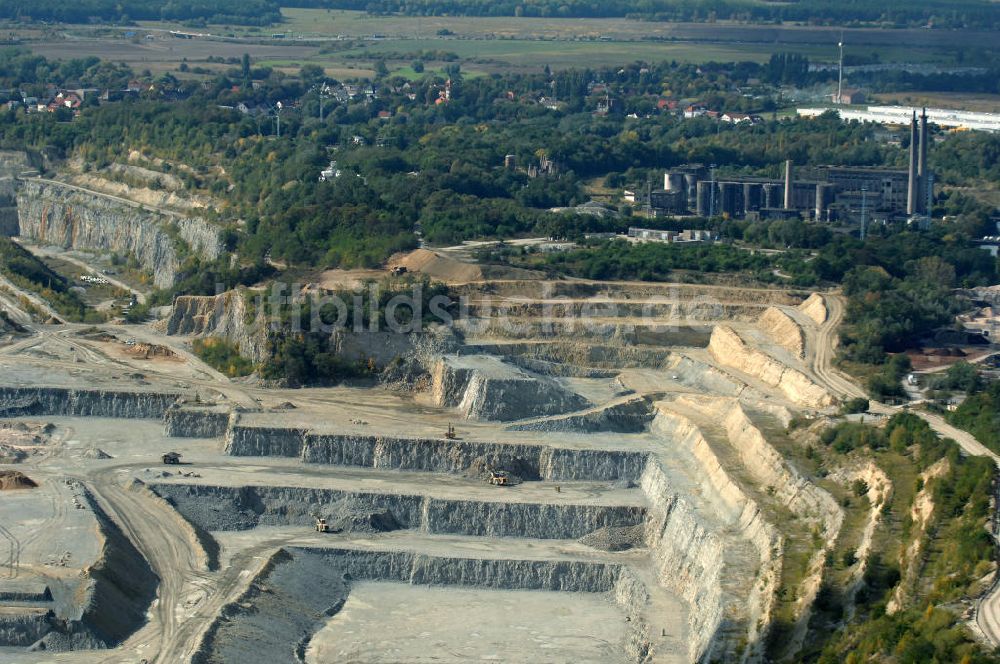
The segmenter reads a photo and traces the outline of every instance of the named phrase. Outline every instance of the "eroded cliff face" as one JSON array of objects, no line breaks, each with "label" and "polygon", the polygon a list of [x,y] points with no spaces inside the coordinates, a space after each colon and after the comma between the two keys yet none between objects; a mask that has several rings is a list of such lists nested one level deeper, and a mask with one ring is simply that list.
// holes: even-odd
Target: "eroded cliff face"
[{"label": "eroded cliff face", "polygon": [[758,321],[761,328],[773,339],[775,343],[789,351],[795,357],[802,360],[805,356],[805,336],[801,327],[785,311],[773,306],[767,308]]},{"label": "eroded cliff face", "polygon": [[27,179],[23,181],[17,196],[18,217],[20,234],[42,244],[58,245],[65,248],[115,252],[136,257],[142,266],[153,273],[155,286],[168,287],[173,284],[185,250],[208,260],[219,257],[223,248],[217,229],[202,219],[170,216],[147,210],[119,199],[48,180]]},{"label": "eroded cliff face", "polygon": [[530,374],[519,368],[487,355],[470,356],[445,356],[438,361],[432,373],[432,396],[437,404],[444,407],[456,407],[469,419],[508,421],[550,415],[555,415],[581,410],[591,405],[587,400],[560,385],[552,378]]},{"label": "eroded cliff face", "polygon": [[808,298],[799,305],[799,309],[813,320],[818,325],[823,325],[826,321],[828,317],[828,312],[824,298],[818,293],[812,293]]},{"label": "eroded cliff face", "polygon": [[652,455],[639,485],[651,502],[646,537],[659,583],[686,600],[689,605],[689,656],[692,661],[759,661],[781,573],[783,538],[765,517],[759,505],[731,479],[698,427],[686,417],[660,408],[651,430],[690,455],[684,466],[694,465],[693,473],[705,480],[707,490],[696,495],[678,484],[677,471],[665,460]]},{"label": "eroded cliff face", "polygon": [[427,496],[271,486],[234,487],[167,483],[149,485],[153,491],[171,503],[182,516],[203,530],[246,530],[260,526],[289,525],[310,526],[317,515],[332,521],[346,514],[390,512],[399,526],[429,534],[446,534],[487,537],[519,537],[539,539],[577,539],[602,527],[633,526],[643,522],[647,510],[639,506],[619,505],[615,506],[503,502],[441,499]]},{"label": "eroded cliff face", "polygon": [[255,363],[264,362],[270,355],[270,329],[263,317],[257,314],[247,301],[248,295],[244,290],[232,290],[213,296],[176,296],[169,318],[157,324],[168,335],[222,338],[236,345],[241,355]]},{"label": "eroded cliff face", "polygon": [[799,405],[812,408],[823,408],[831,406],[836,402],[830,394],[800,371],[787,366],[771,357],[766,353],[745,343],[736,331],[725,325],[718,325],[713,332],[708,349],[712,357],[721,364],[736,369],[780,390],[789,400]]}]

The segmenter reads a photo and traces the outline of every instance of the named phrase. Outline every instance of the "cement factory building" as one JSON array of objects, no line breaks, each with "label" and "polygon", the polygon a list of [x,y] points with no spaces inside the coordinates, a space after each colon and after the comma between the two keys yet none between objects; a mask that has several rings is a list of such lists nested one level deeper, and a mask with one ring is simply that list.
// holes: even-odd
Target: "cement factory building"
[{"label": "cement factory building", "polygon": [[929,216],[932,201],[933,177],[928,168],[929,137],[926,113],[917,118],[914,112],[910,129],[910,156],[908,170],[826,166],[804,170],[800,177],[791,161],[786,162],[782,180],[748,177],[716,178],[711,170],[701,165],[682,166],[665,173],[663,190],[648,191],[644,200],[636,200],[653,215],[681,215],[694,213],[700,216],[727,216],[731,218],[752,219],[803,217],[820,221],[855,220],[866,214],[869,219],[911,219]]}]

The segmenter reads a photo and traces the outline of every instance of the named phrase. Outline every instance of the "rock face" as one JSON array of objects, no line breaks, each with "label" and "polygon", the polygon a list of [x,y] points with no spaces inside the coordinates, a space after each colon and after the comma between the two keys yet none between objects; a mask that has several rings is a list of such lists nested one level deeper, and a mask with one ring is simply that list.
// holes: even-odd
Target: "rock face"
[{"label": "rock face", "polygon": [[230,413],[228,408],[212,407],[204,407],[200,408],[189,406],[184,407],[171,407],[165,414],[165,434],[174,437],[201,438],[217,438],[225,435],[230,419]]},{"label": "rock face", "polygon": [[540,445],[408,438],[369,435],[309,433],[301,429],[283,428],[249,427],[236,424],[228,432],[226,438],[226,453],[235,456],[269,456],[298,457],[308,463],[367,467],[392,470],[456,473],[466,472],[476,462],[484,461],[498,470],[516,466],[521,472],[528,471],[522,478],[561,481],[637,481],[643,472],[648,454],[644,452],[619,450],[566,449]]},{"label": "rock face", "polygon": [[170,502],[188,521],[205,530],[246,530],[261,526],[288,525],[311,526],[316,515],[334,520],[345,514],[390,512],[400,527],[417,530],[424,533],[490,537],[520,537],[542,539],[577,539],[604,526],[634,526],[644,521],[646,509],[638,506],[618,506],[522,503],[452,500],[415,495],[374,493],[293,487],[256,486],[234,487],[171,483],[149,484],[152,491]]},{"label": "rock face", "polygon": [[241,355],[255,363],[263,362],[270,355],[270,338],[268,326],[262,318],[255,315],[248,303],[246,293],[241,290],[232,290],[213,296],[176,296],[169,318],[159,324],[166,334],[173,335],[222,338],[236,345]]},{"label": "rock face", "polygon": [[802,406],[814,408],[824,408],[834,404],[833,397],[804,374],[779,362],[759,349],[748,346],[732,328],[721,324],[715,328],[708,349],[713,358],[721,364],[739,370],[779,390],[791,401]]},{"label": "rock face", "polygon": [[[224,662],[302,662],[312,635],[345,604],[352,580],[385,581],[421,585],[455,585],[494,589],[539,590],[578,592],[610,592],[616,588],[623,571],[619,565],[575,560],[553,561],[507,559],[438,557],[403,551],[361,550],[345,548],[317,548],[287,547],[274,554],[238,601],[226,606],[208,630],[192,660],[192,664],[212,664]],[[639,592],[628,593],[616,593],[620,604]]]},{"label": "rock face", "polygon": [[661,410],[653,421],[652,430],[690,455],[684,465],[692,464],[707,486],[701,497],[678,485],[676,475],[665,461],[651,456],[640,483],[651,504],[646,526],[646,542],[650,549],[657,580],[661,585],[686,600],[689,605],[689,657],[691,661],[754,661],[760,654],[756,652],[769,620],[770,608],[780,575],[782,541],[775,529],[764,517],[759,506],[736,485],[723,468],[699,429],[686,419]]},{"label": "rock face", "polygon": [[828,317],[828,313],[824,298],[818,293],[812,293],[806,300],[799,305],[799,309],[807,315],[818,325],[823,325],[826,321]]},{"label": "rock face", "polygon": [[34,609],[25,607],[21,612],[0,614],[0,646],[25,647],[32,645],[52,630],[52,624],[45,608]]},{"label": "rock face", "polygon": [[643,431],[652,417],[649,402],[643,397],[631,397],[614,404],[567,415],[508,425],[507,429],[513,431],[560,431],[584,433],[614,432],[619,433],[637,433]]},{"label": "rock face", "polygon": [[509,421],[565,413],[586,408],[590,405],[586,399],[564,388],[551,378],[533,375],[490,356],[448,356],[440,359],[433,371],[432,394],[437,404],[443,407],[456,407],[469,419]]},{"label": "rock face", "polygon": [[67,249],[83,249],[114,252],[135,256],[142,266],[153,272],[155,286],[168,287],[173,284],[182,259],[181,252],[189,250],[204,259],[214,259],[222,253],[222,244],[217,229],[202,219],[170,216],[146,210],[119,199],[56,182],[30,179],[24,180],[17,196],[18,217],[20,234],[42,244],[58,245]]},{"label": "rock face", "polygon": [[[267,294],[253,294],[241,288],[212,296],[177,296],[168,319],[157,324],[165,334],[180,336],[217,337],[236,345],[241,355],[255,363],[261,363],[270,357],[274,330],[269,320],[264,316],[264,301],[251,299],[271,296]],[[329,350],[346,360],[374,360],[377,365],[384,366],[398,358],[410,358],[424,364],[426,356],[454,349],[456,345],[453,334],[444,328],[439,327],[412,334],[396,334],[383,331],[336,328],[330,331]]]},{"label": "rock face", "polygon": [[803,330],[789,315],[779,308],[773,306],[767,308],[758,321],[761,328],[773,339],[775,343],[789,351],[795,357],[802,360],[805,356],[805,336]]},{"label": "rock face", "polygon": [[0,387],[0,416],[42,415],[139,419],[161,419],[171,405],[178,399],[179,395],[148,392],[135,392],[46,387]]}]

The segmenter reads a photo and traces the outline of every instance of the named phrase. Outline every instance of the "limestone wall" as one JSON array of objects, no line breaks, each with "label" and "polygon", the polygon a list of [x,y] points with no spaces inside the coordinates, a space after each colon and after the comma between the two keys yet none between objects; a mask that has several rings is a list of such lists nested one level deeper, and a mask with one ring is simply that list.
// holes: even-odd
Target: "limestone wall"
[{"label": "limestone wall", "polygon": [[180,395],[163,393],[44,387],[0,387],[0,415],[8,416],[29,415],[41,415],[143,419],[161,419],[171,405],[178,399]]},{"label": "limestone wall", "polygon": [[727,473],[700,430],[686,417],[660,408],[653,425],[653,431],[675,445],[688,451],[697,466],[690,471],[704,481],[699,497],[687,493],[672,480],[665,464],[653,455],[640,485],[651,501],[647,537],[660,583],[688,601],[691,611],[689,618],[689,654],[692,660],[755,661],[760,659],[781,572],[783,541],[777,530],[764,516],[758,504],[743,492]]},{"label": "limestone wall", "polygon": [[316,516],[333,519],[342,514],[390,511],[401,526],[427,533],[491,537],[520,537],[540,539],[578,539],[604,526],[632,526],[643,522],[647,511],[643,507],[451,500],[412,495],[268,486],[233,487],[189,484],[162,483],[149,485],[154,492],[166,499],[188,520],[207,531],[226,530],[247,530],[258,526],[297,525],[310,528]]},{"label": "limestone wall", "polygon": [[364,434],[341,434],[311,433],[301,429],[285,428],[251,427],[234,424],[226,434],[226,453],[235,456],[264,456],[297,457],[308,463],[366,467],[393,470],[451,473],[466,472],[474,463],[483,462],[495,468],[508,469],[528,480],[579,481],[637,481],[643,472],[648,454],[643,451],[620,450],[569,449],[541,445],[458,440],[410,438]]},{"label": "limestone wall", "polygon": [[565,413],[590,407],[588,400],[563,387],[551,378],[533,375],[519,368],[487,355],[470,356],[445,356],[439,359],[432,373],[432,396],[441,407],[456,407],[469,419],[510,421]]},{"label": "limestone wall", "polygon": [[823,296],[818,293],[812,293],[806,300],[799,305],[799,309],[811,318],[818,326],[824,324],[828,317],[828,311]]},{"label": "limestone wall", "polygon": [[831,395],[801,372],[785,365],[759,349],[748,346],[730,326],[720,325],[715,328],[708,349],[712,357],[722,365],[731,367],[756,378],[766,384],[779,390],[791,401],[802,406],[814,408],[822,408],[832,406],[835,402]]},{"label": "limestone wall", "polygon": [[120,253],[136,257],[142,266],[152,272],[156,286],[163,288],[172,286],[183,258],[178,240],[195,254],[206,259],[214,259],[222,253],[222,246],[218,230],[202,219],[168,216],[103,195],[51,181],[28,179],[23,182],[17,197],[20,234],[38,243],[56,245],[68,249],[80,249]]},{"label": "limestone wall", "polygon": [[775,343],[789,351],[795,357],[802,360],[805,356],[805,335],[803,331],[793,318],[779,308],[773,306],[767,308],[758,321],[759,325],[763,331],[771,337]]}]

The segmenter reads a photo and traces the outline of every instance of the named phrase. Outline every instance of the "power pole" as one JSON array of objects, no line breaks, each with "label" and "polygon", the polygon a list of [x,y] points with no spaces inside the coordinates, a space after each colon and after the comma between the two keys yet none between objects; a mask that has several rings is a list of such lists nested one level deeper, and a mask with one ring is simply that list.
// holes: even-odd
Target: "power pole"
[{"label": "power pole", "polygon": [[283,104],[279,101],[275,107],[276,129],[277,139],[281,137],[280,115],[283,108]]},{"label": "power pole", "polygon": [[319,105],[319,118],[321,122],[324,120],[324,102],[328,95],[330,89],[327,83],[325,82],[320,86],[318,87]]}]

